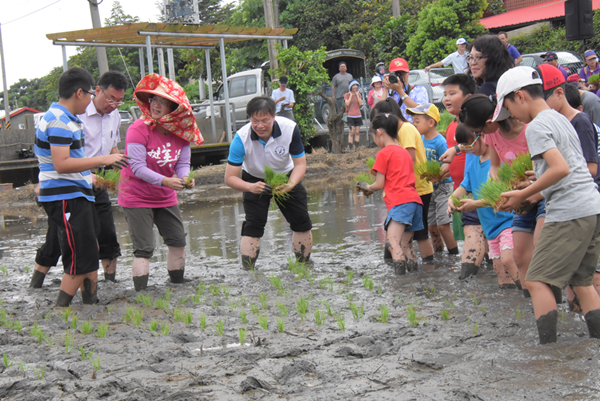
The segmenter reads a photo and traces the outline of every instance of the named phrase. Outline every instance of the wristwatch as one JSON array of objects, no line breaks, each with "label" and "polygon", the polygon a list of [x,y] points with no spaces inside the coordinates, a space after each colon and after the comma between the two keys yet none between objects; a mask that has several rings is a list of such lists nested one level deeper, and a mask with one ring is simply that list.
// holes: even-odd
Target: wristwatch
[{"label": "wristwatch", "polygon": [[461,152],[460,148],[458,144],[455,144],[454,147],[455,151],[456,149],[457,154]]},{"label": "wristwatch", "polygon": [[403,101],[409,97],[410,96],[406,94],[402,96],[401,99]]}]

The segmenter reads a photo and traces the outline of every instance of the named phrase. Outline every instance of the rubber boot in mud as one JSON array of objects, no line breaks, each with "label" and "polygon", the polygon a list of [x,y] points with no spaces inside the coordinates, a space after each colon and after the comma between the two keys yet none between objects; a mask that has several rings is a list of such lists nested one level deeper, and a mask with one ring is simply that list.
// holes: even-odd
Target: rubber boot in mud
[{"label": "rubber boot in mud", "polygon": [[391,252],[391,245],[388,240],[385,244],[384,247],[384,262],[387,263],[393,263],[393,260]]},{"label": "rubber boot in mud", "polygon": [[477,275],[479,270],[479,266],[478,266],[474,263],[462,263],[461,266],[461,270],[459,278],[460,280],[464,280],[470,277]]},{"label": "rubber boot in mud", "polygon": [[448,253],[451,255],[457,255],[459,254],[459,250],[458,247],[455,247],[451,249],[448,249]]},{"label": "rubber boot in mud", "polygon": [[552,290],[555,300],[557,304],[562,304],[563,302],[563,291],[561,288],[551,285],[550,284],[550,289]]},{"label": "rubber boot in mud", "polygon": [[83,282],[83,291],[81,292],[82,300],[82,304],[94,304],[98,303],[97,292],[97,283],[93,281],[86,277]]},{"label": "rubber boot in mud", "polygon": [[147,288],[149,277],[149,275],[145,274],[147,275],[139,276],[134,276],[133,278],[134,288],[136,292],[137,292],[148,289]]},{"label": "rubber boot in mud", "polygon": [[395,270],[395,275],[406,275],[407,263],[403,261],[396,261],[398,262],[393,262],[394,272]]},{"label": "rubber boot in mud", "polygon": [[584,315],[588,329],[590,338],[600,338],[600,309],[590,311]]},{"label": "rubber boot in mud", "polygon": [[46,276],[44,273],[37,270],[34,270],[30,283],[29,287],[32,288],[42,288],[44,280]]},{"label": "rubber boot in mud", "polygon": [[256,262],[258,258],[260,251],[260,249],[258,249],[256,255],[256,257],[252,257],[247,255],[243,255],[241,256],[242,264],[242,269],[248,271],[257,269],[256,268]]},{"label": "rubber boot in mud", "polygon": [[174,283],[179,284],[184,282],[184,269],[180,270],[170,270],[168,271],[170,278],[171,282]]},{"label": "rubber boot in mud", "polygon": [[114,283],[116,283],[116,273],[104,273],[105,282],[106,281],[110,281]]},{"label": "rubber boot in mud", "polygon": [[59,290],[59,292],[56,303],[56,306],[61,307],[68,307],[73,299],[74,295],[70,295],[63,291],[64,290]]},{"label": "rubber boot in mud", "polygon": [[544,344],[553,343],[557,341],[557,332],[558,310],[553,310],[545,315],[540,316],[537,320],[537,325],[540,343],[540,344]]}]

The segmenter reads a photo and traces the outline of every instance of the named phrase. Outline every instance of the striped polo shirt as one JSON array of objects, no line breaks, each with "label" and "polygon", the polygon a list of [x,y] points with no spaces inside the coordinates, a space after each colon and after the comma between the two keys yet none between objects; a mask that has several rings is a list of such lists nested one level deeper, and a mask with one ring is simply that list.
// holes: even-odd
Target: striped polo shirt
[{"label": "striped polo shirt", "polygon": [[63,106],[53,103],[40,122],[36,132],[35,152],[38,158],[40,171],[39,175],[40,191],[38,201],[43,202],[50,202],[60,200],[66,200],[83,197],[94,203],[92,187],[92,178],[89,170],[77,173],[57,173],[52,162],[51,146],[70,146],[70,158],[85,158],[83,123]]}]

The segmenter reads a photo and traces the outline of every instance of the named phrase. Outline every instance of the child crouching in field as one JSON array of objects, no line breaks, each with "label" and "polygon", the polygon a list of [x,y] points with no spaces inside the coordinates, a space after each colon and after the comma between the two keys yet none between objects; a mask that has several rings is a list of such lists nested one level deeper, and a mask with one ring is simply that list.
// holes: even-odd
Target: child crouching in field
[{"label": "child crouching in field", "polygon": [[476,133],[470,130],[463,124],[458,125],[455,136],[458,143],[472,146],[471,152],[479,158],[472,161],[468,167],[461,185],[453,194],[458,200],[470,192],[474,194],[474,199],[461,199],[462,206],[456,208],[452,199],[448,199],[448,215],[455,210],[462,212],[476,211],[489,244],[489,255],[492,260],[500,288],[516,288],[515,282],[511,278],[507,271],[509,268],[516,276],[516,266],[513,259],[513,238],[511,228],[513,213],[503,212],[496,212],[483,201],[478,199],[478,193],[482,185],[488,180],[490,171],[492,148],[487,145],[483,138],[483,132]]},{"label": "child crouching in field", "polygon": [[358,187],[366,193],[370,193],[374,191],[385,190],[384,201],[388,210],[385,226],[388,240],[391,246],[393,263],[396,275],[402,275],[406,273],[407,257],[411,252],[411,242],[414,231],[423,229],[422,211],[422,201],[415,188],[415,180],[412,160],[407,150],[397,144],[398,136],[398,118],[390,114],[380,114],[371,122],[371,130],[374,141],[381,149],[378,153],[373,170],[377,172],[375,184],[369,185],[363,182],[358,182]]}]

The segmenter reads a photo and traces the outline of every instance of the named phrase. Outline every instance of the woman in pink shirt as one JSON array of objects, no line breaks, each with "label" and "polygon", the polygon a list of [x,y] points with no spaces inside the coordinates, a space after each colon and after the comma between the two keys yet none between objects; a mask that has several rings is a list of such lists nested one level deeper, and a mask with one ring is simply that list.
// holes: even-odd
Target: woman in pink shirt
[{"label": "woman in pink shirt", "polygon": [[[178,203],[176,191],[185,188],[185,181],[189,174],[191,154],[190,143],[201,144],[203,139],[197,126],[191,107],[183,89],[175,82],[156,74],[150,74],[142,79],[135,89],[135,99],[142,112],[142,117],[131,125],[127,131],[125,154],[131,157],[130,167],[122,170],[118,202],[123,208],[132,241],[135,256],[132,268],[134,286],[137,291],[146,289],[149,276],[149,260],[152,256],[154,248],[153,225],[157,226],[164,241],[168,247],[167,268],[172,283],[183,283],[185,263],[185,234]],[[193,187],[195,183],[192,179],[188,187]]]}]

